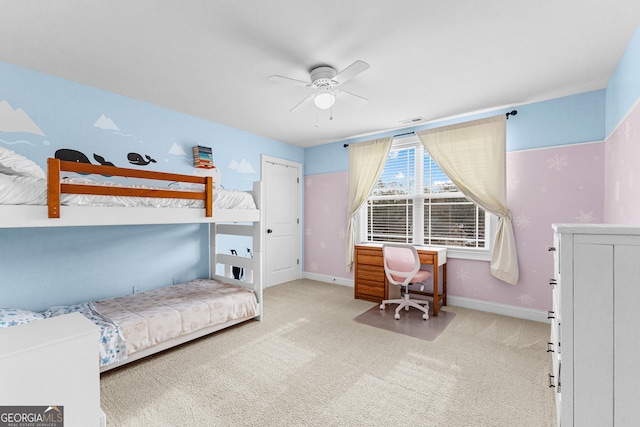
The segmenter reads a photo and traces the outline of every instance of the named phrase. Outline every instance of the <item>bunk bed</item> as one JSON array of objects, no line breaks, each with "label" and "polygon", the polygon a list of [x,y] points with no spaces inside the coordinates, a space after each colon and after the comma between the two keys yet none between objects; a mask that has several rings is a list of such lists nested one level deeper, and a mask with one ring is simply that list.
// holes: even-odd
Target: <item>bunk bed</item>
[{"label": "bunk bed", "polygon": [[[214,189],[212,178],[84,164],[48,158],[48,170],[46,176],[38,166],[16,154],[8,161],[0,155],[0,228],[65,227],[113,225],[209,223],[210,239],[210,277],[122,297],[67,306],[53,307],[41,313],[31,313],[24,310],[4,309],[5,320],[0,309],[0,327],[78,312],[99,326],[101,330],[99,358],[102,372],[251,319],[261,320],[262,311],[262,234],[259,209],[261,193],[260,182],[254,183],[253,191],[245,194]],[[217,243],[219,235],[252,236],[253,246],[251,259],[220,253]],[[90,174],[169,182],[180,189],[94,182],[84,176]],[[234,279],[233,267],[244,268],[243,280]],[[61,178],[61,172],[84,174],[79,178]],[[21,200],[23,204],[9,204]]]}]

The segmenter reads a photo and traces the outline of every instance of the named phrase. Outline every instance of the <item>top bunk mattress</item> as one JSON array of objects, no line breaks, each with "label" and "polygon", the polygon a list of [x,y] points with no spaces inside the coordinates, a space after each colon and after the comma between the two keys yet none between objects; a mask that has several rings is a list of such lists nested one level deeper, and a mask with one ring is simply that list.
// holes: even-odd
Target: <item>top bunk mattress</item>
[{"label": "top bunk mattress", "polygon": [[[259,183],[254,183],[253,192],[213,189],[211,177],[195,176],[70,162],[51,158],[47,160],[48,169],[47,174],[36,164],[20,155],[0,146],[0,228],[13,228],[151,224],[170,224],[232,222],[260,222],[260,215],[255,199],[259,197],[260,188]],[[148,180],[138,185],[129,185],[136,179]],[[61,177],[61,172],[76,174],[66,178]],[[157,208],[182,208],[178,209],[161,209]]]},{"label": "top bunk mattress", "polygon": [[[158,198],[127,196],[113,196],[82,194],[61,194],[61,205],[66,206],[119,207],[185,208],[195,208],[200,209],[204,208],[203,200],[166,198]],[[0,205],[47,205],[47,180],[25,176],[8,175],[0,173]],[[213,209],[242,209],[253,210],[257,209],[253,196],[250,192],[245,192],[230,190],[216,189],[213,194]],[[90,179],[81,177],[63,178],[62,183],[87,185],[116,186],[121,186],[110,182],[100,183]],[[146,188],[141,186],[131,188]],[[190,191],[188,188],[182,191]]]}]

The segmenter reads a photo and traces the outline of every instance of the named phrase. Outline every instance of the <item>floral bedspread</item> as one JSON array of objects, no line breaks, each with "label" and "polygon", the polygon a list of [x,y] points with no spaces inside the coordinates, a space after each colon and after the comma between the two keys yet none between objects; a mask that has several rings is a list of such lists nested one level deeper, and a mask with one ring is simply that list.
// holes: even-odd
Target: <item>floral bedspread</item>
[{"label": "floral bedspread", "polygon": [[109,318],[99,313],[92,302],[65,306],[55,306],[41,313],[45,319],[51,317],[67,314],[74,312],[78,312],[93,322],[100,327],[100,341],[99,350],[100,366],[106,366],[123,360],[127,358],[127,346],[121,328]]},{"label": "floral bedspread", "polygon": [[127,349],[130,354],[206,327],[236,319],[254,317],[258,311],[257,299],[254,292],[244,288],[207,279],[200,279],[189,282],[165,287],[132,295],[94,302],[96,310],[111,319],[119,325],[126,340]]}]

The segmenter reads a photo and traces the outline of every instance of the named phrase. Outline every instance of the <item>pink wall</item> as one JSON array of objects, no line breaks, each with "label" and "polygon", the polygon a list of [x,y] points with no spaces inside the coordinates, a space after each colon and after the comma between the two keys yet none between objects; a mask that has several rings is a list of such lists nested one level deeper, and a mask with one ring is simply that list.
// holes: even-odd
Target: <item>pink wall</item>
[{"label": "pink wall", "polygon": [[346,236],[347,222],[348,177],[348,172],[339,172],[307,176],[304,179],[305,186],[304,207],[305,214],[304,219],[305,246],[304,251],[304,270],[307,272],[342,278],[353,279],[353,273],[346,271],[345,234]]},{"label": "pink wall", "polygon": [[488,262],[451,259],[448,264],[449,294],[530,309],[545,310],[551,309],[551,288],[548,283],[553,274],[553,262],[547,248],[553,245],[552,223],[587,223],[603,221],[604,143],[590,143],[507,153],[508,203],[511,211],[519,260],[520,277],[517,285],[509,285],[490,276]]},{"label": "pink wall", "polygon": [[605,210],[604,221],[608,223],[640,224],[640,105],[636,105],[609,138],[606,143],[605,156],[605,186],[606,190],[605,197]]},{"label": "pink wall", "polygon": [[[545,311],[551,307],[551,289],[547,282],[553,273],[552,257],[547,251],[553,242],[551,224],[559,222],[603,222],[604,174],[604,143],[592,143],[514,152],[507,154],[508,196],[514,226],[519,257],[520,280],[514,287],[490,276],[488,262],[453,259],[448,260],[448,291],[450,295]],[[345,271],[345,247],[347,184],[347,172],[305,176],[305,272],[352,279],[354,275]]]}]

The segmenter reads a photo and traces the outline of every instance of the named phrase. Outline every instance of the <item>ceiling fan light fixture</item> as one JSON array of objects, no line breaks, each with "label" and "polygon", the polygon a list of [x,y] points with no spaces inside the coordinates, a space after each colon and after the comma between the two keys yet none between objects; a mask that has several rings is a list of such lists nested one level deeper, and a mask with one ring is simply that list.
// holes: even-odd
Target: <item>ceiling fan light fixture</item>
[{"label": "ceiling fan light fixture", "polygon": [[320,109],[325,110],[331,108],[334,104],[336,99],[334,94],[329,89],[325,88],[319,90],[316,95],[314,99],[314,104]]}]

